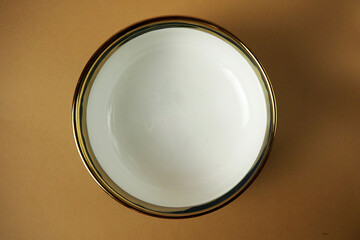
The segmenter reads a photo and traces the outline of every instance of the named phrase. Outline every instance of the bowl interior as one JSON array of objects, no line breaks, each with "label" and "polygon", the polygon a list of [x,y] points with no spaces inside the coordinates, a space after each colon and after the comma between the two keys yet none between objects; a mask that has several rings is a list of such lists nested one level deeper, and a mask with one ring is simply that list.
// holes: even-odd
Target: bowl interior
[{"label": "bowl interior", "polygon": [[251,169],[261,152],[268,127],[269,113],[263,87],[260,82],[258,70],[254,69],[248,57],[222,39],[210,33],[195,29],[174,27],[150,31],[131,39],[114,51],[101,67],[91,87],[86,106],[86,124],[90,145],[101,167],[114,183],[130,195],[150,204],[167,207],[185,207],[201,205],[220,197],[235,187]]}]

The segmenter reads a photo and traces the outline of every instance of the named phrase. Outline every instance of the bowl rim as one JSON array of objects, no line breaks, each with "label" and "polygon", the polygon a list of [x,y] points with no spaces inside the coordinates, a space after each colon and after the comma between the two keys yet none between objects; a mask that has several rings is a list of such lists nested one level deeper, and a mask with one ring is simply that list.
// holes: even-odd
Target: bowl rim
[{"label": "bowl rim", "polygon": [[[153,216],[167,218],[185,218],[199,216],[216,210],[228,204],[236,198],[248,188],[258,175],[262,169],[268,157],[275,136],[277,125],[277,110],[275,97],[272,85],[264,68],[251,51],[235,36],[223,28],[208,21],[196,18],[183,16],[165,16],[153,18],[136,23],[122,30],[115,34],[102,44],[92,56],[85,66],[79,78],[75,91],[72,104],[72,123],[73,133],[77,149],[82,160],[89,173],[97,183],[106,193],[119,202],[128,207],[142,213]],[[83,117],[86,110],[86,106],[89,92],[98,72],[104,63],[118,47],[136,37],[147,32],[170,27],[191,28],[210,33],[232,45],[236,50],[246,54],[253,68],[257,69],[258,73],[258,78],[265,94],[268,113],[268,118],[266,133],[262,147],[256,160],[251,168],[243,179],[229,191],[225,194],[217,198],[206,203],[190,207],[167,207],[159,206],[145,202],[132,196],[127,193],[114,183],[101,167],[94,154],[89,143],[86,127],[86,117]]]}]

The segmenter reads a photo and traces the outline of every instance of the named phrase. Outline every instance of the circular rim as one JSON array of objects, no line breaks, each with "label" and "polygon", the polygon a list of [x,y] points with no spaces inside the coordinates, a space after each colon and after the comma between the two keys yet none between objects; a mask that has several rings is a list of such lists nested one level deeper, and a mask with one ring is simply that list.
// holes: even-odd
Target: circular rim
[{"label": "circular rim", "polygon": [[[175,16],[168,16],[149,19],[130,26],[119,32],[106,41],[93,55],[86,65],[80,77],[75,91],[72,108],[72,120],[73,132],[77,148],[85,166],[93,178],[103,190],[116,200],[126,206],[146,214],[159,217],[172,218],[182,218],[198,216],[211,212],[224,206],[229,203],[245,191],[254,180],[260,172],[265,163],[270,151],[276,131],[277,115],[276,101],[272,86],[266,73],[261,64],[245,45],[238,39],[228,31],[210,22],[191,17]],[[97,73],[103,64],[119,46],[136,37],[147,32],[168,27],[174,27],[191,28],[206,32],[216,36],[230,44],[237,50],[245,54],[248,58],[250,64],[257,74],[265,94],[268,113],[268,118],[267,129],[263,144],[256,161],[243,179],[238,184],[225,194],[212,201],[192,207],[163,207],[147,203],[128,194],[120,188],[111,180],[100,166],[94,155],[88,140],[85,115],[87,100],[91,86],[96,77]]]}]

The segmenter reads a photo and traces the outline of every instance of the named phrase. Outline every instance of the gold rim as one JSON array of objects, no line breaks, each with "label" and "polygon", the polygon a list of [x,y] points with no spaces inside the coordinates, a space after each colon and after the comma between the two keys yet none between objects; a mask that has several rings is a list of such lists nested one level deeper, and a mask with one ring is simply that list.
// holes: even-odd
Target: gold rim
[{"label": "gold rim", "polygon": [[[264,69],[260,63],[245,45],[233,35],[226,30],[216,25],[206,21],[194,18],[186,17],[173,16],[171,17],[165,17],[155,18],[137,23],[117,33],[104,43],[92,56],[85,67],[80,77],[75,91],[72,108],[72,123],[74,136],[78,151],[87,169],[94,179],[103,190],[116,200],[128,207],[153,216],[171,218],[180,218],[196,216],[211,212],[229,203],[242,193],[252,183],[263,167],[269,154],[276,131],[277,117],[277,111],[275,98],[272,86]],[[230,191],[216,199],[206,203],[192,207],[187,207],[175,208],[158,206],[143,201],[132,196],[127,193],[114,183],[101,167],[96,159],[88,140],[85,115],[88,96],[92,85],[100,68],[116,49],[127,42],[136,37],[147,32],[164,28],[175,28],[173,27],[192,28],[209,33],[225,41],[232,46],[240,53],[246,57],[257,75],[267,99],[268,119],[267,129],[265,139],[263,145],[255,163],[243,179]]]}]

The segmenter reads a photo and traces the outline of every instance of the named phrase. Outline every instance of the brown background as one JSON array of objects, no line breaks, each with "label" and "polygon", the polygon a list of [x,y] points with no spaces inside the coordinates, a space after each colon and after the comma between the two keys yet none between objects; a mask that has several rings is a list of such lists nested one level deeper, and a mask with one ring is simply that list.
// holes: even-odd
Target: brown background
[{"label": "brown background", "polygon": [[[360,44],[360,1],[269,0],[265,1],[210,0],[154,1],[9,1],[1,0],[0,5],[0,186],[0,239],[360,239]],[[199,17],[212,21],[230,30],[249,46],[265,66],[273,83],[278,102],[278,130],[273,150],[264,169],[252,186],[241,196],[229,205],[211,214],[191,219],[179,220],[160,219],[143,215],[124,207],[112,199],[99,188],[85,169],[75,148],[71,125],[71,103],[78,77],[90,56],[112,34],[137,21],[156,16],[173,14]]]}]

